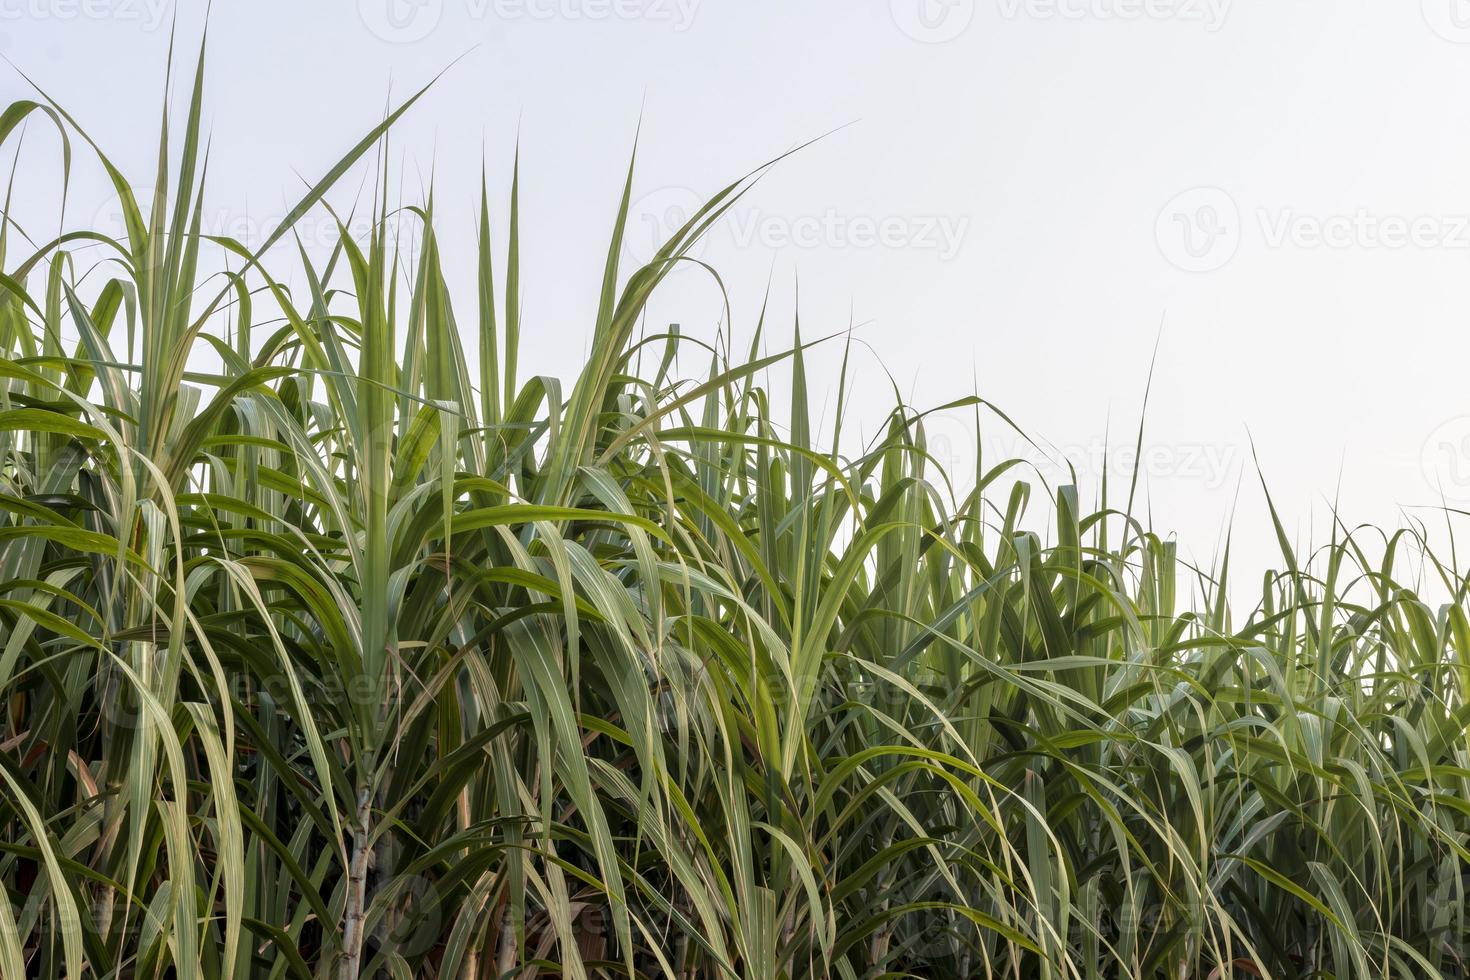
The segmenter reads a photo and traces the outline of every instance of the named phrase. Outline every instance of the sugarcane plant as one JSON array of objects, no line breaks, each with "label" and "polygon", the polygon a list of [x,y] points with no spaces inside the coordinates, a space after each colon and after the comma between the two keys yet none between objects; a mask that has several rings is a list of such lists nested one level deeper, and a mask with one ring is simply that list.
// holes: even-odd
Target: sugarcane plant
[{"label": "sugarcane plant", "polygon": [[[1470,936],[1464,911],[1470,843],[1470,626],[1466,576],[1412,527],[1392,533],[1334,523],[1328,543],[1299,555],[1272,508],[1282,567],[1254,587],[1230,581],[1228,546],[1213,567],[1192,567],[1104,483],[1089,510],[1076,486],[1050,487],[978,452],[980,430],[1016,426],[979,396],[919,411],[898,397],[875,438],[845,434],[846,359],[826,432],[809,406],[807,368],[812,340],[756,317],[708,342],[648,324],[647,300],[765,168],[723,188],[640,267],[622,262],[634,171],[629,167],[614,219],[585,368],[569,383],[520,372],[519,165],[502,214],[481,183],[475,295],[451,295],[435,234],[436,203],[391,201],[386,134],[424,91],[395,106],[257,242],[205,228],[202,49],[181,115],[165,104],[153,191],[143,199],[74,118],[39,89],[0,114],[0,147],[50,137],[62,145],[64,195],[75,150],[100,164],[118,198],[124,227],[33,236],[14,218],[11,180],[0,229],[0,977],[340,977],[998,978],[1465,977]],[[974,419],[974,472],[948,473],[928,445],[933,411]],[[365,170],[372,193],[366,234],[330,204],[338,179]],[[338,233],[317,255],[294,232],[305,215],[326,216]]]}]

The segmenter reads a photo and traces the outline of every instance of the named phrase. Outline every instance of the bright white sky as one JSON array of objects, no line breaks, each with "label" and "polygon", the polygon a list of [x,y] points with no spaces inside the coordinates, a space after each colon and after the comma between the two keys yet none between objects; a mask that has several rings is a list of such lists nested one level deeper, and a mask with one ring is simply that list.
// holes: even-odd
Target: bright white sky
[{"label": "bright white sky", "polygon": [[[1131,448],[1155,339],[1160,338],[1146,434],[1145,478],[1154,527],[1178,531],[1182,553],[1208,562],[1234,506],[1237,552],[1248,567],[1262,567],[1275,552],[1251,458],[1250,438],[1291,534],[1321,541],[1334,494],[1347,521],[1395,525],[1445,495],[1470,507],[1470,400],[1464,380],[1470,336],[1470,6],[1462,0],[871,0],[844,3],[767,0],[217,0],[210,20],[211,221],[238,234],[277,216],[379,118],[389,96],[401,97],[464,54],[394,135],[410,188],[434,175],[441,226],[466,321],[472,304],[473,209],[483,151],[503,232],[511,155],[519,126],[522,157],[525,326],[522,373],[573,374],[589,338],[610,223],[641,114],[634,254],[695,200],[798,142],[844,127],[776,167],[702,250],[730,288],[737,341],[748,341],[769,278],[777,332],[789,331],[797,282],[806,337],[855,327],[861,391],[848,425],[872,432],[890,403],[880,359],[910,402],[932,406],[977,390],[1077,464],[1084,489],[1097,485],[1108,427],[1115,449]],[[163,0],[0,0],[0,51],[66,105],[138,185],[151,181],[169,24],[176,13],[188,63],[204,4]],[[721,317],[720,295],[707,276],[684,271],[656,301],[653,321],[712,338]],[[32,126],[19,170],[23,209],[55,219],[56,142]],[[78,223],[111,210],[100,169],[79,150],[69,208]],[[938,420],[935,440],[955,466],[973,465],[957,421]],[[4,102],[27,95],[22,79],[0,71]],[[835,346],[812,367],[830,379],[840,352]],[[357,178],[333,199],[350,202]]]}]

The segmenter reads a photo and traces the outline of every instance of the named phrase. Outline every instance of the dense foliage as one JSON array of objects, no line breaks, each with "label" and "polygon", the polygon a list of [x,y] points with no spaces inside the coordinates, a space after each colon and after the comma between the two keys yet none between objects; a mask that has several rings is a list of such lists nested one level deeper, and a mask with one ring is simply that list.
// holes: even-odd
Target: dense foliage
[{"label": "dense foliage", "polygon": [[[1411,536],[1339,528],[1326,548],[1297,557],[1280,531],[1284,570],[1265,579],[1247,613],[1226,605],[1227,567],[1191,569],[1123,503],[1085,514],[1071,486],[1045,493],[1046,532],[1026,528],[1030,489],[1009,461],[986,461],[958,502],[925,445],[925,417],[900,403],[871,445],[812,429],[800,335],[782,355],[760,356],[769,324],[750,323],[746,356],[645,328],[645,302],[675,262],[748,184],[727,187],[643,269],[619,268],[627,191],[615,222],[587,366],[571,385],[518,376],[519,253],[514,189],[500,250],[481,198],[478,296],[450,300],[433,231],[433,205],[394,211],[380,194],[371,236],[343,235],[326,262],[298,253],[294,291],[261,259],[350,167],[368,165],[397,108],[256,247],[204,233],[198,75],[178,138],[162,141],[153,197],[143,202],[62,110],[40,95],[0,115],[0,146],[49,132],[104,161],[128,220],[125,236],[83,230],[36,242],[7,216],[0,226],[0,875],[0,975],[93,977],[938,977],[1093,978],[1465,976],[1470,655],[1465,578]],[[1407,559],[1451,602],[1434,607],[1395,578]],[[702,378],[676,378],[676,351],[710,365]],[[417,225],[414,249],[394,246],[389,222]],[[773,412],[767,377],[791,394],[789,416]],[[203,275],[205,255],[229,256],[234,272]],[[956,408],[1009,424],[971,400]]]}]

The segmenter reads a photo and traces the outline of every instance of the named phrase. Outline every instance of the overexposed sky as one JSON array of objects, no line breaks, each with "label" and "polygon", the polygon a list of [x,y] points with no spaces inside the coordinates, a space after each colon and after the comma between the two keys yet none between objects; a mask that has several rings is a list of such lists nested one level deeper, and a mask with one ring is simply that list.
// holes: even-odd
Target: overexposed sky
[{"label": "overexposed sky", "polygon": [[[643,255],[695,201],[795,144],[832,133],[771,170],[701,250],[729,287],[737,345],[747,341],[769,281],[775,342],[790,331],[797,287],[806,338],[854,327],[861,398],[848,424],[872,433],[891,401],[885,368],[910,402],[933,406],[976,390],[1077,466],[1086,493],[1099,481],[1106,445],[1131,451],[1155,340],[1159,343],[1142,462],[1154,527],[1178,531],[1182,553],[1208,561],[1234,508],[1237,551],[1248,568],[1264,566],[1275,551],[1252,461],[1250,439],[1291,534],[1322,540],[1333,497],[1348,521],[1395,525],[1446,496],[1470,508],[1470,331],[1470,4],[1461,0],[1058,0],[216,0],[210,18],[207,118],[211,136],[209,223],[243,237],[266,225],[379,119],[384,108],[460,58],[394,133],[407,199],[431,179],[464,321],[473,303],[473,213],[482,158],[488,166],[502,232],[517,131],[522,155],[525,327],[522,373],[573,374],[588,343],[611,220],[641,118],[630,254]],[[183,61],[191,61],[205,5],[167,0],[0,0],[0,52],[55,96],[140,186],[151,182],[170,24],[177,18]],[[673,321],[706,338],[720,326],[722,298],[707,274],[678,273],[653,305],[651,327]],[[54,223],[60,184],[55,138],[32,125],[19,164],[20,215]],[[99,167],[78,149],[67,224],[107,219],[110,196]],[[960,420],[936,420],[935,441],[956,467],[973,465]],[[30,94],[23,78],[0,68],[4,102]],[[840,349],[817,355],[812,374],[830,380]],[[1127,452],[1113,461],[1113,484],[1127,483]],[[332,199],[351,202],[357,174]]]}]

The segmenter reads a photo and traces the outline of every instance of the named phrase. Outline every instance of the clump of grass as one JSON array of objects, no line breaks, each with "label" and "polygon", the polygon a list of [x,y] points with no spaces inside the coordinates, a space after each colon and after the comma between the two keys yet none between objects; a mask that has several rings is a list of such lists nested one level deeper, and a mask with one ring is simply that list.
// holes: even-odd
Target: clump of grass
[{"label": "clump of grass", "polygon": [[[162,141],[156,195],[144,203],[63,111],[42,97],[0,115],[0,143],[40,120],[103,160],[128,218],[122,238],[85,230],[36,244],[0,221],[0,882],[0,975],[85,977],[972,977],[1464,977],[1470,643],[1465,575],[1423,553],[1453,601],[1433,609],[1395,577],[1412,535],[1394,535],[1374,562],[1346,528],[1303,563],[1282,540],[1284,565],[1244,614],[1227,608],[1227,569],[1187,570],[1164,539],[1123,510],[1084,513],[1071,486],[1049,496],[1050,535],[1022,530],[1032,487],[999,494],[1007,462],[976,473],[976,488],[953,506],[925,445],[925,416],[897,403],[880,438],[856,450],[809,420],[801,340],[777,357],[744,357],[709,349],[707,376],[675,378],[678,333],[637,337],[648,295],[746,184],[726,187],[642,269],[619,267],[627,189],[614,223],[587,367],[568,388],[517,372],[519,255],[513,189],[508,252],[493,256],[489,194],[481,195],[478,295],[450,296],[428,205],[392,219],[421,222],[418,249],[395,250],[384,198],[366,242],[344,234],[322,264],[301,253],[294,292],[262,258],[414,101],[391,112],[257,248],[200,232],[204,169],[199,140],[202,56],[177,144]],[[774,376],[793,393],[791,417],[773,418],[763,379]],[[213,278],[199,272],[205,249],[232,257],[235,271]]]}]

